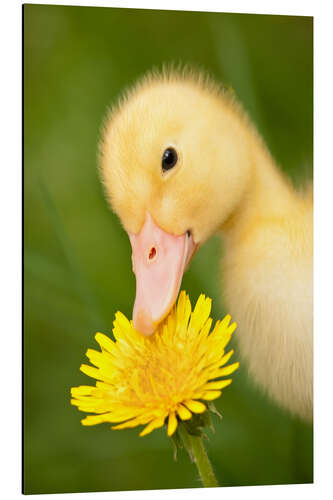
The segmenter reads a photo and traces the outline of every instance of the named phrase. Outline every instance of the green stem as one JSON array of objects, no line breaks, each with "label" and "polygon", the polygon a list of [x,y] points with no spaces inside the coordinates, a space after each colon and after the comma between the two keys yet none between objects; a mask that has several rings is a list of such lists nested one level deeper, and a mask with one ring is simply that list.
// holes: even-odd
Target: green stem
[{"label": "green stem", "polygon": [[179,431],[182,439],[192,461],[194,461],[198,469],[200,476],[202,482],[204,487],[218,487],[219,485],[217,481],[211,464],[204,446],[201,437],[193,435],[188,433],[184,425],[179,425]]}]

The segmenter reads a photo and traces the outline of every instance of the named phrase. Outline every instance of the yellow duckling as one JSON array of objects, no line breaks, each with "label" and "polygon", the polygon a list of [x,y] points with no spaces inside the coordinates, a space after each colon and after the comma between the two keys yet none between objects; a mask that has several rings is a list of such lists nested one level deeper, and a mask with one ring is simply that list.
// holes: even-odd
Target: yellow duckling
[{"label": "yellow duckling", "polygon": [[258,133],[234,98],[201,74],[171,71],[160,74],[150,74],[132,88],[111,112],[105,123],[101,145],[101,174],[110,203],[129,235],[132,247],[132,260],[137,284],[133,316],[134,326],[145,335],[150,335],[172,307],[177,297],[183,273],[197,248],[216,232],[223,236],[225,250],[222,265],[223,283],[226,305],[238,324],[240,349],[255,380],[281,405],[306,419],[312,419],[313,392],[312,355],[312,255],[313,251],[312,234],[313,203],[311,194],[297,192],[280,172]]}]

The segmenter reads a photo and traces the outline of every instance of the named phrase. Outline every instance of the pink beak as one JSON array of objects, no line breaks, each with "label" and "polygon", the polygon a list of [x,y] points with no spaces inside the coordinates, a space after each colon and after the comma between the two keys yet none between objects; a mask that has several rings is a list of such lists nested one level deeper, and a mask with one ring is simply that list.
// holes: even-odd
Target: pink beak
[{"label": "pink beak", "polygon": [[136,295],[133,312],[133,322],[135,329],[148,336],[153,334],[159,322],[163,320],[175,303],[181,283],[184,271],[192,256],[196,247],[191,234],[188,232],[178,236],[173,235],[162,230],[153,220],[148,212],[144,224],[138,234],[129,233],[132,250],[132,256],[133,270],[136,276]]}]

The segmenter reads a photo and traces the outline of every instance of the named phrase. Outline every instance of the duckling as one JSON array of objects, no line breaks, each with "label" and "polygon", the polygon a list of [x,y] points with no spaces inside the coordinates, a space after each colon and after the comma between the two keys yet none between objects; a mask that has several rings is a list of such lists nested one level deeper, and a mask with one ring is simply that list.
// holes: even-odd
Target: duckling
[{"label": "duckling", "polygon": [[281,173],[256,129],[233,95],[201,73],[172,70],[148,74],[126,93],[108,115],[104,123],[100,148],[100,171],[107,198],[129,236],[132,248],[132,262],[136,280],[136,296],[133,311],[133,324],[143,335],[151,335],[176,301],[183,274],[194,254],[212,234],[219,234],[225,243],[219,279],[223,278],[224,302],[238,325],[239,349],[255,381],[281,406],[304,419],[311,420],[313,402],[312,343],[312,328],[313,204],[311,190],[297,191]]}]

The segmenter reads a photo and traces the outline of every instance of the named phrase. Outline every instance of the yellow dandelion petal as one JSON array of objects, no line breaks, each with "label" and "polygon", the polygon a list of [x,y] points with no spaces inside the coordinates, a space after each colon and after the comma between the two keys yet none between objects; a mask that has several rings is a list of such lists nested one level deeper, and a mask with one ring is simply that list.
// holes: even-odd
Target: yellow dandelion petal
[{"label": "yellow dandelion petal", "polygon": [[108,337],[104,334],[99,332],[95,334],[95,338],[101,348],[109,352],[110,353],[112,353],[113,349],[114,349],[115,343]]},{"label": "yellow dandelion petal", "polygon": [[114,425],[112,427],[113,430],[118,430],[127,428],[131,428],[135,427],[139,425],[144,425],[151,420],[151,417],[145,417],[145,418],[140,415],[141,416],[126,421],[120,424]]},{"label": "yellow dandelion petal", "polygon": [[181,328],[186,329],[187,327],[191,312],[191,304],[189,298],[183,290],[180,294],[177,306],[176,313],[176,321],[178,330]]},{"label": "yellow dandelion petal", "polygon": [[163,338],[166,339],[171,337],[174,335],[176,327],[176,310],[177,309],[173,308],[167,317],[166,322],[159,328],[163,329]]},{"label": "yellow dandelion petal", "polygon": [[94,387],[90,386],[78,386],[80,387],[75,387],[71,388],[71,394],[73,397],[86,396],[92,394],[92,393],[95,389]]},{"label": "yellow dandelion petal", "polygon": [[204,389],[209,390],[218,390],[222,389],[226,387],[231,384],[231,379],[225,379],[227,380],[222,380],[218,381],[210,382],[205,385]]},{"label": "yellow dandelion petal", "polygon": [[207,391],[202,394],[202,399],[209,401],[213,400],[219,397],[220,396],[222,391]]},{"label": "yellow dandelion petal", "polygon": [[222,350],[228,343],[233,333],[237,326],[235,322],[228,326],[231,318],[229,314],[219,323],[217,322],[210,336],[211,340],[217,341],[219,342],[219,346]]},{"label": "yellow dandelion petal", "polygon": [[81,420],[82,425],[88,426],[95,425],[97,424],[106,422],[108,420],[105,420],[105,415],[90,415],[85,418],[86,419]]},{"label": "yellow dandelion petal", "polygon": [[177,428],[178,424],[177,417],[176,419],[175,413],[171,413],[168,418],[168,422],[167,433],[169,437],[173,435]]},{"label": "yellow dandelion petal", "polygon": [[103,376],[101,379],[101,371],[94,367],[89,366],[91,365],[82,364],[80,367],[80,370],[87,375],[92,378],[103,380]]},{"label": "yellow dandelion petal", "polygon": [[228,313],[223,319],[220,324],[220,327],[224,329],[227,329],[231,319],[231,317]]},{"label": "yellow dandelion petal", "polygon": [[[121,339],[126,337],[126,330],[127,330],[126,326],[127,326],[125,321],[124,320],[124,316],[120,311],[116,311],[115,318],[113,322],[113,327],[112,331],[113,335],[116,340],[115,344],[117,345],[117,342]],[[129,320],[126,318],[127,322],[130,324]]]},{"label": "yellow dandelion petal", "polygon": [[211,299],[206,297],[202,293],[198,299],[194,309],[192,313],[189,326],[190,330],[194,330],[196,333],[200,330],[207,320],[210,314],[211,308]]},{"label": "yellow dandelion petal", "polygon": [[80,402],[73,400],[71,400],[71,404],[74,406],[77,406],[78,409],[83,412],[87,413],[91,413],[93,412],[97,414],[104,414],[106,410],[105,408],[101,409],[100,410],[99,405],[98,403],[92,404],[94,403],[88,404],[83,403],[85,402]]},{"label": "yellow dandelion petal", "polygon": [[189,409],[182,405],[178,405],[177,409],[177,413],[182,420],[187,420],[191,418],[192,417],[192,413],[189,410]]},{"label": "yellow dandelion petal", "polygon": [[98,381],[96,382],[96,386],[99,390],[100,389],[105,392],[111,392],[113,390],[111,385],[109,383],[101,382],[103,381]]},{"label": "yellow dandelion petal", "polygon": [[219,366],[222,366],[227,363],[234,353],[234,351],[232,348],[230,351],[223,356],[220,360]]},{"label": "yellow dandelion petal", "polygon": [[206,337],[209,333],[212,324],[212,320],[213,319],[209,318],[208,319],[204,325],[203,326],[200,332],[200,336],[202,337]]},{"label": "yellow dandelion petal", "polygon": [[231,379],[225,380],[216,380],[233,372],[239,367],[238,363],[226,365],[233,353],[232,349],[225,355],[224,350],[236,326],[235,322],[230,325],[231,319],[229,315],[216,323],[211,333],[212,320],[209,316],[211,309],[211,299],[201,294],[192,312],[190,300],[186,292],[181,292],[177,303],[157,328],[153,336],[145,337],[135,330],[132,323],[119,311],[115,316],[113,332],[116,341],[99,332],[94,336],[101,350],[88,349],[86,354],[93,366],[83,363],[80,368],[83,373],[97,380],[95,386],[82,385],[71,389],[71,403],[80,410],[90,414],[81,423],[87,426],[102,423],[112,423],[112,429],[120,430],[145,425],[139,436],[148,434],[157,428],[167,424],[167,432],[170,437],[177,429],[178,420],[190,420],[194,414],[206,412],[207,408],[203,401],[209,401],[221,396],[221,390],[231,383]]},{"label": "yellow dandelion petal", "polygon": [[107,353],[97,351],[92,349],[89,349],[86,351],[86,355],[90,362],[98,368],[102,368],[104,366],[108,364]]},{"label": "yellow dandelion petal", "polygon": [[224,347],[227,345],[231,338],[231,334],[229,333],[223,333],[223,336],[221,337],[221,341],[219,345],[219,347],[223,352]]},{"label": "yellow dandelion petal", "polygon": [[149,423],[143,430],[139,435],[142,437],[150,433],[154,430],[163,426],[164,424],[165,418],[157,418]]},{"label": "yellow dandelion petal", "polygon": [[232,364],[222,368],[219,371],[219,376],[226,376],[231,374],[236,370],[237,370],[239,366],[239,362],[236,362]]},{"label": "yellow dandelion petal", "polygon": [[237,327],[237,323],[235,322],[233,322],[228,329],[228,333],[231,335],[236,329]]},{"label": "yellow dandelion petal", "polygon": [[184,405],[186,405],[188,409],[194,413],[203,413],[206,409],[206,407],[202,402],[194,400],[189,400],[184,402]]},{"label": "yellow dandelion petal", "polygon": [[115,336],[116,339],[124,337],[129,333],[130,333],[132,329],[130,321],[128,320],[124,314],[119,311],[118,311],[115,316],[114,327],[116,335]]},{"label": "yellow dandelion petal", "polygon": [[[119,412],[121,413],[113,412],[108,414],[108,422],[121,425],[125,428],[134,427],[138,425],[142,425],[147,423],[154,417],[150,414],[146,415],[143,415],[141,410],[139,411],[135,411],[131,412],[127,411]],[[117,426],[113,426],[114,429]]]},{"label": "yellow dandelion petal", "polygon": [[215,325],[211,333],[210,334],[210,338],[214,338],[216,333],[218,330],[220,326],[221,322],[219,319],[218,321],[216,321]]},{"label": "yellow dandelion petal", "polygon": [[71,405],[76,406],[80,406],[81,402],[79,400],[75,399],[71,399],[70,402]]}]

